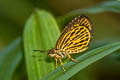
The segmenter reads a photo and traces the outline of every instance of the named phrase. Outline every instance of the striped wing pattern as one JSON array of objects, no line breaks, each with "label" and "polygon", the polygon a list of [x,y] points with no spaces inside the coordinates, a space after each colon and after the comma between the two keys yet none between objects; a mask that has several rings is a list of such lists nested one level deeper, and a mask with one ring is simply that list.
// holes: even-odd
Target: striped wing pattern
[{"label": "striped wing pattern", "polygon": [[72,53],[70,54],[74,53],[78,53],[86,50],[87,49],[89,44],[91,40],[92,32],[92,28],[91,21],[85,16],[80,16],[76,17],[76,18],[71,21],[73,22],[71,22],[66,26],[58,40],[56,44],[56,48],[57,50],[68,51]]}]

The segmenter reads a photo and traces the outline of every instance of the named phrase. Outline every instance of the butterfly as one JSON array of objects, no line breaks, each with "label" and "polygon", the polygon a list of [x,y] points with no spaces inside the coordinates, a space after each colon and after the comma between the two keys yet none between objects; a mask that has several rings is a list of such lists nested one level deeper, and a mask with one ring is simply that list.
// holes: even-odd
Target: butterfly
[{"label": "butterfly", "polygon": [[[63,72],[65,71],[64,66],[62,60],[63,58],[67,57],[71,59],[71,60],[75,62],[79,62],[79,61],[71,57],[71,54],[74,54],[82,52],[86,50],[87,50],[92,38],[92,24],[89,18],[83,15],[79,16],[78,16],[73,19],[72,20],[72,21],[68,23],[68,24],[62,32],[58,40],[57,41],[55,48],[53,48],[48,51],[46,52],[48,52],[48,56],[53,57],[55,58],[56,64],[56,68],[58,64],[57,62],[59,59]],[[33,50],[36,51],[44,52],[45,51],[39,50]]]}]

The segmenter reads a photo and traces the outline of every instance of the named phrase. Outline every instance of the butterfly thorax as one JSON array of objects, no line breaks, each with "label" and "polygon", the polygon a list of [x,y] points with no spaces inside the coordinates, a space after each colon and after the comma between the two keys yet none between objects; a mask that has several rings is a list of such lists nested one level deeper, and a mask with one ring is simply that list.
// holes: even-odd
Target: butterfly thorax
[{"label": "butterfly thorax", "polygon": [[58,49],[50,49],[48,52],[48,56],[53,57],[61,58],[65,58],[66,56],[66,52],[62,50]]}]

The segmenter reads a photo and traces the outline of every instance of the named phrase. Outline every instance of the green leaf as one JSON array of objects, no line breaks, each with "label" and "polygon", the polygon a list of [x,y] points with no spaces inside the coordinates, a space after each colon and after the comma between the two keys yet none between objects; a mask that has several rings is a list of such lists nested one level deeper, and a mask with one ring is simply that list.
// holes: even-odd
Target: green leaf
[{"label": "green leaf", "polygon": [[18,38],[15,40],[4,49],[0,54],[0,80],[12,80],[12,75],[13,77],[14,72],[16,69],[18,65],[22,59],[21,44],[20,46],[21,42],[21,38]]},{"label": "green leaf", "polygon": [[64,26],[67,22],[71,20],[72,18],[81,14],[93,14],[105,12],[109,11],[112,12],[120,13],[120,2],[118,1],[105,1],[107,2],[103,2],[95,5],[88,8],[81,9],[77,9],[70,12],[63,16],[57,18],[58,22],[58,23],[61,27],[60,28]]},{"label": "green leaf", "polygon": [[118,51],[116,50],[120,49],[120,42],[115,42],[117,43],[113,43],[97,48],[92,50],[88,52],[77,58],[77,60],[81,61],[75,65],[75,63],[71,62],[70,62],[66,64],[65,63],[65,67],[67,71],[64,73],[61,72],[61,68],[60,67],[54,71],[50,73],[42,79],[44,80],[49,79],[54,77],[55,78],[57,79],[55,80],[66,80],[73,76],[74,75],[78,72],[85,68],[89,65],[95,62],[108,55],[114,52],[114,51]]},{"label": "green leaf", "polygon": [[[60,34],[60,32],[57,25],[55,20],[53,16],[49,13],[45,11],[41,10],[40,11],[36,10],[31,16],[28,20],[25,26],[24,35],[24,41],[25,55],[27,71],[28,75],[28,79],[31,80],[42,80],[40,79],[44,77],[43,76],[47,75],[47,74],[55,69],[54,60],[55,59],[51,60],[51,58],[48,58],[47,53],[33,52],[34,49],[47,50],[55,47],[56,40],[57,40]],[[32,57],[32,56],[36,56],[37,57]]]},{"label": "green leaf", "polygon": [[89,8],[81,9],[76,10],[72,11],[69,13],[67,14],[70,15],[79,15],[81,12],[82,14],[85,13],[94,14],[108,11],[113,12],[120,13],[120,2],[116,1],[105,1],[107,2],[103,2],[95,5]]}]

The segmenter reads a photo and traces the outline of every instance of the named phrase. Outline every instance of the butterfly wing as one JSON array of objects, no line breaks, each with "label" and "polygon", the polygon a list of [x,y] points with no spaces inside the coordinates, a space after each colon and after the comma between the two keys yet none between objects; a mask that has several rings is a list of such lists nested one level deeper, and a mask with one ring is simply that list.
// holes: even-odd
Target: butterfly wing
[{"label": "butterfly wing", "polygon": [[59,49],[64,51],[68,51],[72,53],[78,53],[86,50],[87,49],[89,44],[91,40],[92,34],[92,25],[90,19],[88,17],[81,15],[83,16],[79,16],[72,20],[73,21],[69,23],[65,28],[61,34],[56,44],[56,49]]}]

